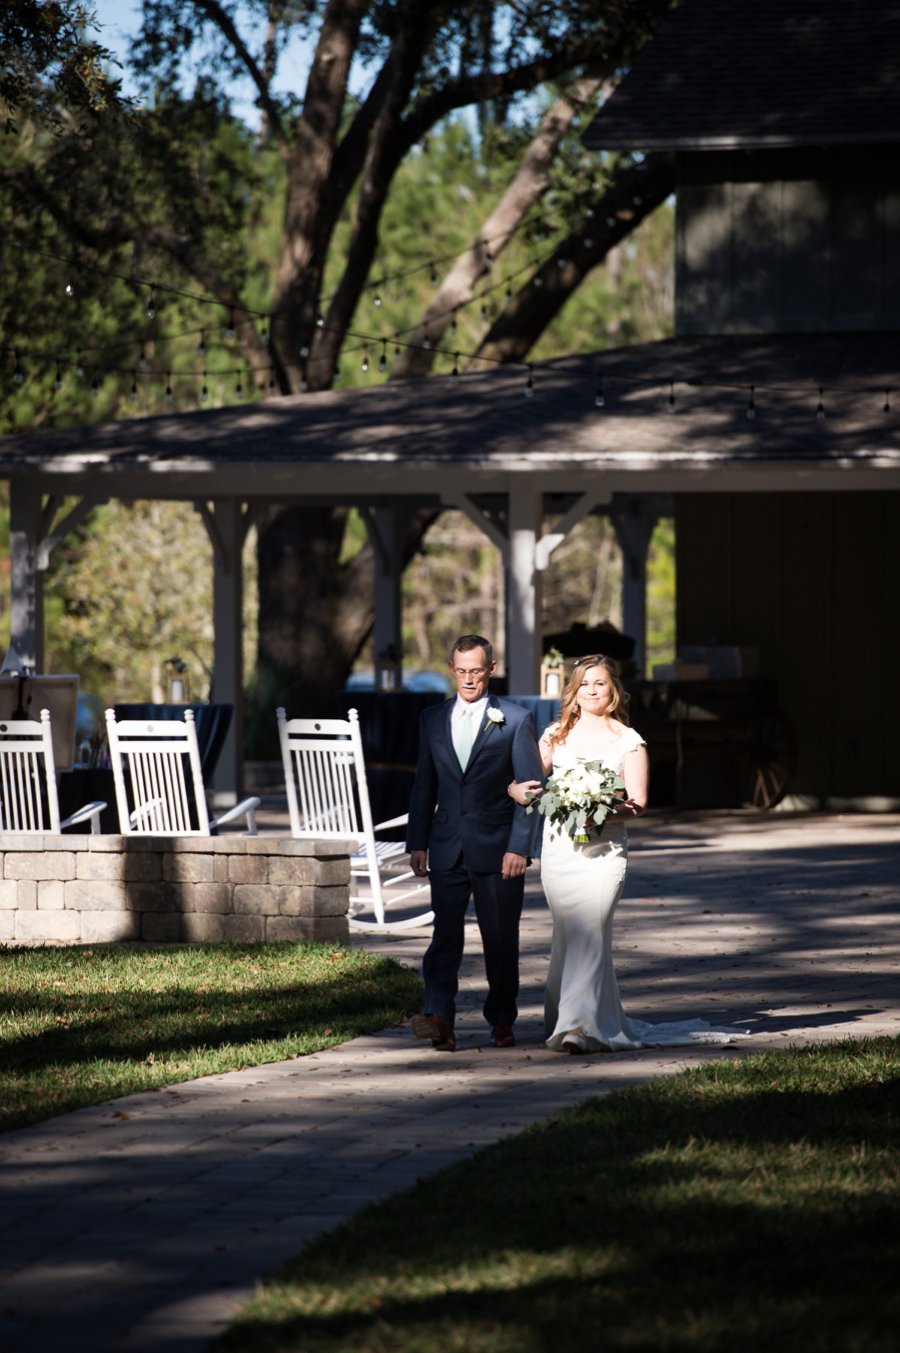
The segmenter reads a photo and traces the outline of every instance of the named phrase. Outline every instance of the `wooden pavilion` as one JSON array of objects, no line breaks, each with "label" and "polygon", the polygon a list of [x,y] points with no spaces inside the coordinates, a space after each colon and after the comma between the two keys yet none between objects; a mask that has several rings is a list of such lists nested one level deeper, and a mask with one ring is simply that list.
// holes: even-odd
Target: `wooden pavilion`
[{"label": "wooden pavilion", "polygon": [[[900,473],[900,219],[900,5],[865,3],[855,13],[849,41],[844,7],[827,0],[683,0],[594,122],[588,145],[674,155],[677,172],[677,332],[671,340],[540,364],[530,395],[521,369],[440,378],[0,439],[0,474],[10,479],[12,511],[12,626],[28,663],[41,668],[41,578],[54,545],[96,504],[113,496],[185,499],[196,504],[208,528],[214,562],[215,699],[234,703],[238,717],[216,774],[220,794],[233,797],[242,787],[241,546],[256,504],[292,501],[356,504],[366,519],[376,559],[376,650],[400,642],[399,522],[412,503],[461,508],[503,552],[507,582],[507,670],[512,693],[537,691],[541,650],[541,579],[553,550],[586,512],[609,509],[627,555],[626,630],[643,634],[642,562],[659,511],[674,511],[677,532],[678,644],[753,647],[763,676],[775,679],[798,741],[794,802],[891,808],[900,802],[900,719],[893,694],[900,684]],[[63,517],[59,505],[69,496],[78,504]]]}]

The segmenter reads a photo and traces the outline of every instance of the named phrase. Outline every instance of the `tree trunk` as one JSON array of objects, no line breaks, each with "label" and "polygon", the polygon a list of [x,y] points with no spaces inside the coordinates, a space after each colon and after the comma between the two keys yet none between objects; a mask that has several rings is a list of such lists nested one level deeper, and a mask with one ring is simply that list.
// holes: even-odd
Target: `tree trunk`
[{"label": "tree trunk", "polygon": [[578,81],[568,95],[557,100],[542,118],[538,131],[528,147],[516,173],[499,203],[482,225],[477,238],[457,259],[434,296],[420,324],[394,363],[391,379],[422,376],[431,370],[435,357],[435,349],[449,326],[455,311],[471,299],[476,282],[490,270],[492,260],[499,256],[513,237],[528,211],[547,189],[550,179],[550,169],[560,143],[575,117],[596,95],[603,83],[600,78],[585,78]]},{"label": "tree trunk", "polygon": [[609,251],[628,235],[674,191],[674,165],[668,157],[652,156],[636,166],[620,169],[588,217],[558,246],[528,283],[508,303],[481,343],[476,357],[502,362],[524,361],[532,347],[587,274],[602,261]]}]

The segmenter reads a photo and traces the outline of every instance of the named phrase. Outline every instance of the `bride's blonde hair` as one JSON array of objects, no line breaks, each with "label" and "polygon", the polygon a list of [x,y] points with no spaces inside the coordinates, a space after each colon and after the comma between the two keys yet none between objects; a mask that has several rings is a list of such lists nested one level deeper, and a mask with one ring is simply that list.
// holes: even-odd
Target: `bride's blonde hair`
[{"label": "bride's blonde hair", "polygon": [[605,712],[607,716],[614,716],[621,722],[629,726],[628,702],[630,698],[623,685],[618,665],[615,659],[599,654],[579,658],[574,666],[561,696],[559,721],[556,730],[548,736],[552,746],[562,743],[580,718],[581,709],[577,702],[577,693],[588,670],[593,667],[603,667],[613,689],[613,698],[609,708]]}]

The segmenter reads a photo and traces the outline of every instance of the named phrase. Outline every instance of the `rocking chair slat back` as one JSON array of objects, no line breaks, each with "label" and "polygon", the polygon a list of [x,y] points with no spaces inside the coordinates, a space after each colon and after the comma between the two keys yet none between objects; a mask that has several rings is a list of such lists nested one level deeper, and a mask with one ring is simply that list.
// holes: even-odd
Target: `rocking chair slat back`
[{"label": "rocking chair slat back", "polygon": [[0,833],[39,834],[46,833],[59,834],[63,827],[89,822],[92,834],[100,831],[100,814],[107,805],[99,802],[84,806],[61,822],[60,818],[50,712],[44,708],[39,721],[26,719],[0,721]]}]

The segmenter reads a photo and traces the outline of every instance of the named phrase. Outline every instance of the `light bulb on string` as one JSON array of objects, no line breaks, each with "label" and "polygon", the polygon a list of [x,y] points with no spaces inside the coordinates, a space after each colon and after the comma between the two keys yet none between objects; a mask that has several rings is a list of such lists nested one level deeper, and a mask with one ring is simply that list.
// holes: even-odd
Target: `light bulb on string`
[{"label": "light bulb on string", "polygon": [[884,393],[884,403],[881,411],[886,415],[891,412],[890,393],[890,389],[886,389]]},{"label": "light bulb on string", "polygon": [[239,373],[237,376],[235,388],[234,392],[236,399],[241,400],[243,399],[244,393],[243,385],[241,376]]},{"label": "light bulb on string", "polygon": [[492,254],[489,250],[485,252],[484,259],[484,268],[485,272],[490,272],[493,267],[494,259]]},{"label": "light bulb on string", "polygon": [[324,315],[320,312],[318,312],[315,321],[316,327],[320,328],[324,328],[325,322]]},{"label": "light bulb on string", "polygon": [[374,297],[373,302],[375,308],[380,308],[382,304],[382,300],[381,295],[377,293]]},{"label": "light bulb on string", "polygon": [[746,409],[746,416],[748,420],[754,420],[756,417],[755,390],[755,386],[751,385],[749,397]]},{"label": "light bulb on string", "polygon": [[61,370],[58,366],[56,372],[53,384],[53,388],[55,392],[59,392],[61,390],[63,382]]},{"label": "light bulb on string", "polygon": [[74,369],[76,377],[83,379],[85,374],[85,370],[84,368],[81,354],[79,352]]},{"label": "light bulb on string", "polygon": [[426,322],[424,329],[424,333],[422,345],[425,350],[430,350],[431,346],[431,341],[428,324]]},{"label": "light bulb on string", "polygon": [[487,321],[489,317],[489,310],[486,302],[482,301],[480,309],[480,313],[482,321]]},{"label": "light bulb on string", "polygon": [[71,299],[74,299],[76,292],[74,282],[70,281],[65,284],[65,295]]},{"label": "light bulb on string", "polygon": [[152,320],[156,318],[157,311],[155,289],[151,286],[150,295],[146,307],[146,314],[148,319]]},{"label": "light bulb on string", "polygon": [[586,250],[592,250],[594,246],[594,239],[589,236],[583,240],[583,245]]},{"label": "light bulb on string", "polygon": [[93,397],[99,396],[100,386],[98,377],[95,370],[92,374],[90,390]]},{"label": "light bulb on string", "polygon": [[513,298],[513,289],[511,283],[508,282],[505,291],[505,297],[508,304]]},{"label": "light bulb on string", "polygon": [[270,368],[267,384],[267,390],[270,395],[276,393],[276,383],[274,373],[274,369]]},{"label": "light bulb on string", "polygon": [[605,396],[604,385],[602,376],[598,376],[596,390],[594,399],[595,407],[602,408],[605,406]]},{"label": "light bulb on string", "polygon": [[201,331],[201,332],[197,347],[197,353],[201,358],[205,356],[207,350],[205,336],[205,331]]},{"label": "light bulb on string", "polygon": [[145,347],[142,343],[138,356],[137,363],[138,370],[145,370],[147,366],[147,361]]},{"label": "light bulb on string", "polygon": [[667,408],[669,413],[674,413],[676,406],[676,401],[674,389],[674,383],[670,383],[669,394],[667,401]]},{"label": "light bulb on string", "polygon": [[382,346],[382,350],[378,362],[378,369],[379,373],[384,374],[387,369],[387,351],[386,342]]},{"label": "light bulb on string", "polygon": [[135,401],[138,396],[138,389],[136,372],[132,372],[132,382],[129,393],[130,400]]},{"label": "light bulb on string", "polygon": [[540,274],[536,274],[533,279],[533,286],[536,288],[541,288],[543,285],[543,279]]},{"label": "light bulb on string", "polygon": [[225,331],[225,336],[229,341],[235,337],[235,314],[234,307],[230,307],[229,312],[229,316]]},{"label": "light bulb on string", "polygon": [[533,368],[532,364],[529,364],[528,369],[528,374],[525,389],[525,394],[526,398],[532,398],[534,395],[534,383]]},{"label": "light bulb on string", "polygon": [[456,309],[454,309],[450,324],[451,333],[456,334],[458,330],[458,321]]},{"label": "light bulb on string", "polygon": [[430,282],[433,288],[438,285],[439,277],[434,263],[432,262],[430,266]]},{"label": "light bulb on string", "polygon": [[458,381],[459,377],[458,362],[459,354],[454,352],[454,362],[452,370],[450,374],[451,382],[455,385]]},{"label": "light bulb on string", "polygon": [[308,371],[306,363],[304,362],[301,369],[301,375],[300,388],[302,393],[308,392],[309,388]]},{"label": "light bulb on string", "polygon": [[826,413],[823,400],[824,391],[823,387],[819,387],[819,396],[816,411],[816,417],[817,421],[822,422],[826,420]]},{"label": "light bulb on string", "polygon": [[363,355],[361,363],[361,369],[364,373],[368,373],[370,365],[368,347],[366,346],[363,351]]},{"label": "light bulb on string", "polygon": [[167,404],[171,404],[173,400],[173,392],[171,382],[171,373],[166,373],[166,384],[164,394],[164,399]]},{"label": "light bulb on string", "polygon": [[13,375],[13,382],[16,386],[20,386],[24,383],[25,375],[20,363],[18,352],[15,355],[15,367]]},{"label": "light bulb on string", "polygon": [[304,360],[308,358],[310,354],[310,350],[308,345],[304,344],[299,348],[299,356]]},{"label": "light bulb on string", "polygon": [[202,404],[208,402],[209,397],[209,393],[207,381],[207,372],[204,370],[202,374],[202,383],[200,393],[200,400]]}]

